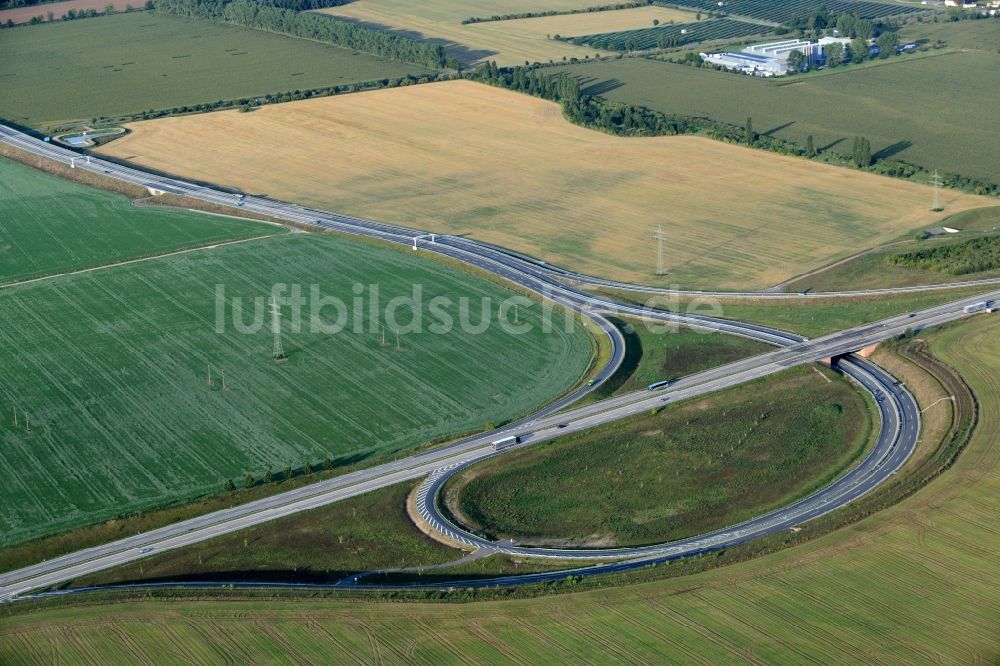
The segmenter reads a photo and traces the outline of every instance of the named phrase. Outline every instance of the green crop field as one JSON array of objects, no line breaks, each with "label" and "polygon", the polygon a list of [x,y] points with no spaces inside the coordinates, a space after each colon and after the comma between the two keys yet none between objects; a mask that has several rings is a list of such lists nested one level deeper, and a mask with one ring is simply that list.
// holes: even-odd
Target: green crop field
[{"label": "green crop field", "polygon": [[864,450],[872,430],[865,401],[856,388],[827,370],[803,368],[646,415],[473,466],[446,485],[446,502],[462,521],[495,539],[515,538],[520,544],[639,545],[681,538],[748,519],[816,489],[839,473]]},{"label": "green crop field", "polygon": [[522,600],[456,604],[367,602],[350,599],[307,600],[137,601],[20,611],[14,607],[0,618],[0,639],[11,663],[35,663],[132,660],[167,664],[225,658],[248,663],[270,654],[291,661],[325,660],[436,663],[466,660],[495,663],[525,655],[562,662],[595,663],[728,662],[801,663],[992,663],[1000,650],[1000,578],[997,561],[1000,537],[995,527],[1000,491],[1000,450],[995,443],[1000,424],[1000,319],[984,316],[927,336],[935,353],[960,370],[978,397],[981,424],[957,463],[915,495],[856,524],[797,547],[732,566],[690,576],[611,589]]},{"label": "green crop field", "polygon": [[[581,379],[593,355],[593,341],[577,322],[566,328],[561,314],[554,314],[550,333],[543,330],[541,306],[520,307],[520,322],[532,329],[519,335],[495,323],[501,300],[513,294],[498,285],[409,253],[332,237],[294,234],[185,254],[10,288],[0,294],[0,464],[17,471],[0,490],[0,546],[129,512],[221,490],[223,479],[302,465],[330,458],[340,465],[501,422],[539,407]],[[277,283],[301,285],[301,296],[314,305],[301,309],[301,331],[295,331],[295,310],[286,311],[285,364],[272,362],[272,333],[264,326],[252,334],[238,330],[235,298],[242,298],[241,326],[264,320],[264,300]],[[311,325],[313,315],[330,325],[342,316],[347,329],[334,334]],[[316,297],[340,297],[346,307],[319,309],[310,285],[316,285]],[[389,300],[422,289],[419,307]],[[378,326],[391,327],[384,347]],[[471,299],[463,321],[461,297]],[[455,321],[450,331],[437,310]],[[451,298],[452,304],[431,301],[436,295]],[[398,351],[392,331],[403,330]],[[207,385],[209,365],[214,369],[213,385]],[[15,427],[14,405],[21,416]]]},{"label": "green crop field", "polygon": [[179,249],[234,239],[283,233],[285,229],[267,224],[165,208],[132,206],[127,197],[108,193],[48,175],[12,161],[0,158],[0,207],[4,212],[0,220],[0,285],[32,277],[86,268]]},{"label": "green crop field", "polygon": [[425,69],[315,42],[201,20],[142,13],[103,17],[99,20],[72,21],[24,27],[4,32],[0,44],[0,116],[21,124],[36,126],[57,122],[211,102],[425,73]]},{"label": "green crop field", "polygon": [[818,149],[850,154],[852,139],[860,134],[870,139],[875,157],[904,160],[931,169],[995,181],[1000,170],[1000,135],[994,129],[991,115],[982,111],[1000,106],[1000,54],[996,51],[938,52],[895,58],[857,67],[847,66],[816,75],[766,80],[653,60],[632,58],[558,68],[553,72],[566,71],[579,78],[585,91],[616,101],[641,105],[664,112],[692,116],[702,116],[740,125],[750,116],[757,131],[804,145],[811,134]]}]

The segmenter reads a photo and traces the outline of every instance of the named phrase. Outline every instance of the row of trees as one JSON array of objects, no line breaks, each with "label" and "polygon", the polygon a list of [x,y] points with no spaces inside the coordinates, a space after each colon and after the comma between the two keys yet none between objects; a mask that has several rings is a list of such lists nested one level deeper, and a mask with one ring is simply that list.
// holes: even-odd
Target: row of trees
[{"label": "row of trees", "polygon": [[542,17],[561,15],[619,10],[648,6],[653,0],[634,0],[634,1],[562,10],[547,10],[498,15],[494,15],[490,17],[472,17],[462,20],[462,24],[467,24]]},{"label": "row of trees", "polygon": [[[286,466],[280,474],[276,474],[272,470],[268,469],[265,473],[261,481],[266,484],[276,483],[292,479],[295,475],[295,470],[290,466]],[[308,475],[318,471],[328,471],[334,469],[334,461],[330,458],[326,458],[323,462],[321,466],[318,467],[307,461],[303,466],[301,470],[301,475]],[[243,478],[242,483],[243,487],[249,489],[257,485],[258,481],[252,474],[248,473]],[[231,479],[224,480],[223,489],[226,492],[234,492],[236,489],[236,483]]]},{"label": "row of trees", "polygon": [[443,47],[438,44],[414,40],[382,30],[377,30],[335,19],[325,15],[300,12],[275,5],[282,2],[329,2],[326,0],[154,0],[154,9],[159,12],[175,15],[223,21],[254,29],[271,31],[324,42],[400,61],[436,68],[447,66],[457,68],[458,62],[446,57]]},{"label": "row of trees", "polygon": [[[911,178],[927,172],[921,167],[900,161],[879,159],[872,151],[871,141],[864,137],[856,137],[850,155],[818,151],[812,136],[808,136],[804,146],[796,143],[756,132],[750,117],[742,127],[705,118],[668,114],[641,106],[613,102],[589,95],[582,91],[576,78],[564,73],[549,76],[541,66],[521,66],[499,69],[495,63],[489,62],[479,67],[468,77],[488,84],[537,96],[560,103],[566,119],[583,126],[621,136],[652,136],[696,133],[727,142],[741,144],[782,154],[814,158],[844,166],[850,166],[900,178]],[[951,187],[980,194],[990,194],[1000,191],[998,184],[952,174],[944,174],[943,183]]]},{"label": "row of trees", "polygon": [[957,244],[927,248],[914,251],[896,254],[887,258],[888,263],[901,266],[921,268],[955,276],[971,274],[1000,268],[1000,238],[993,236],[973,239]]}]

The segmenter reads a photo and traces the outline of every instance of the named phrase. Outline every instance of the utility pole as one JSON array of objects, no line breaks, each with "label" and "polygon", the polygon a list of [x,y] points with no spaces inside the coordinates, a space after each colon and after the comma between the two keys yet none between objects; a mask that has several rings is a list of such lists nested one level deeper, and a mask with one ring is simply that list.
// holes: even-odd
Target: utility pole
[{"label": "utility pole", "polygon": [[288,356],[284,353],[281,337],[280,317],[281,317],[280,307],[275,299],[271,299],[272,324],[272,328],[274,344],[273,347],[273,359],[277,361],[285,360]]},{"label": "utility pole", "polygon": [[653,237],[658,243],[658,254],[657,275],[665,275],[664,263],[663,244],[665,237],[662,229],[662,225],[658,225],[658,230],[654,233]]},{"label": "utility pole", "polygon": [[932,211],[938,212],[943,210],[940,204],[940,194],[941,180],[936,169],[933,174],[932,184],[933,186],[933,200]]}]

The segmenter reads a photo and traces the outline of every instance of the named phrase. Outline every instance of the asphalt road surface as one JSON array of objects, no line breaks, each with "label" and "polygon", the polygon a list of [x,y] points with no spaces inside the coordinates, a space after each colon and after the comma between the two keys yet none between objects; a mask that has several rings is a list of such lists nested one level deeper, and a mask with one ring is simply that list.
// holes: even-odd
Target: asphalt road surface
[{"label": "asphalt road surface", "polygon": [[[448,256],[495,274],[598,323],[608,336],[614,351],[593,385],[576,391],[534,415],[497,431],[466,438],[450,445],[98,546],[69,554],[0,575],[0,600],[6,600],[121,564],[341,500],[403,481],[432,476],[425,498],[448,471],[494,456],[492,441],[515,433],[528,445],[631,416],[670,401],[686,399],[778,372],[787,368],[845,354],[908,331],[964,317],[965,304],[1000,298],[999,291],[809,340],[770,328],[699,315],[672,313],[621,304],[586,294],[561,280],[566,275],[529,258],[466,239],[438,235],[433,243],[422,232],[257,197],[244,197],[75,153],[0,126],[0,141],[47,158],[119,180],[216,204],[255,212],[291,222],[381,239]],[[598,573],[733,545],[807,521],[842,506],[872,490],[896,472],[913,450],[919,431],[919,414],[911,395],[888,374],[868,362],[850,356],[841,362],[842,371],[877,396],[882,425],[876,448],[860,465],[818,493],[769,514],[719,531],[678,542],[638,549],[595,552],[523,549],[508,545],[509,553],[555,557],[623,557],[626,561],[580,569],[588,573]],[[749,337],[773,344],[781,349],[680,379],[664,391],[631,393],[552,415],[613,375],[625,353],[620,333],[601,315],[606,311]],[[501,578],[477,584],[508,584],[564,577],[568,572]],[[455,530],[461,540],[479,538],[441,521],[441,531]],[[505,550],[504,545],[474,542],[476,546]]]}]

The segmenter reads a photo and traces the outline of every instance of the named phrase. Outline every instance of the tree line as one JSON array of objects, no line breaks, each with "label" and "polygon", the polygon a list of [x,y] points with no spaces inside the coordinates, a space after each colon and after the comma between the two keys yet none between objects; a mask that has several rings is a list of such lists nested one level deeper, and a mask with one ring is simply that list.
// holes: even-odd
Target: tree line
[{"label": "tree line", "polygon": [[376,30],[320,14],[300,12],[277,5],[284,3],[301,3],[316,6],[329,6],[330,1],[338,5],[344,0],[154,0],[153,5],[157,12],[173,15],[227,22],[258,30],[265,30],[323,42],[429,68],[458,67],[457,61],[446,56],[442,46],[412,39],[381,30]]},{"label": "tree line", "polygon": [[[559,103],[566,118],[579,125],[619,136],[652,136],[686,134],[698,134],[729,143],[740,144],[781,154],[801,156],[843,166],[851,166],[885,175],[907,179],[926,174],[927,169],[901,161],[878,159],[868,139],[860,136],[855,138],[850,156],[817,150],[812,136],[807,137],[805,146],[754,131],[752,118],[747,118],[746,123],[740,126],[706,118],[669,114],[636,105],[611,101],[587,94],[580,87],[578,80],[567,73],[547,74],[541,66],[518,66],[500,69],[494,62],[486,62],[469,74],[468,78],[492,85],[536,96]],[[955,174],[944,174],[941,179],[946,186],[982,194],[996,194],[1000,189],[998,184]]]},{"label": "tree line", "polygon": [[653,0],[635,0],[630,2],[622,2],[597,6],[559,10],[536,11],[499,15],[494,15],[490,17],[471,17],[462,20],[461,24],[467,24],[521,19],[574,14],[619,10],[649,6]]}]

